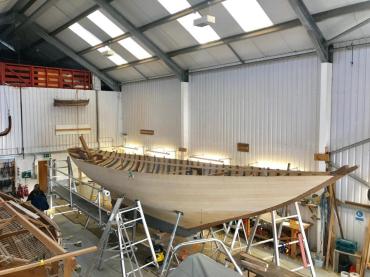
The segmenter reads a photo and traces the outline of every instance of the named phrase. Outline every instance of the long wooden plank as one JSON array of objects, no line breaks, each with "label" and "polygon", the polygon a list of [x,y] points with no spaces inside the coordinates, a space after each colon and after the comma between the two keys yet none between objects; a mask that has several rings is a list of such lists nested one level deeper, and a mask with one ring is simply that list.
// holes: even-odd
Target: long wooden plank
[{"label": "long wooden plank", "polygon": [[23,271],[28,270],[42,266],[44,266],[56,262],[70,258],[87,254],[95,252],[97,249],[96,245],[91,247],[79,250],[73,252],[65,253],[52,257],[48,259],[36,262],[35,262],[31,264],[24,265],[13,268],[5,269],[0,271],[0,276],[1,276],[14,273]]}]

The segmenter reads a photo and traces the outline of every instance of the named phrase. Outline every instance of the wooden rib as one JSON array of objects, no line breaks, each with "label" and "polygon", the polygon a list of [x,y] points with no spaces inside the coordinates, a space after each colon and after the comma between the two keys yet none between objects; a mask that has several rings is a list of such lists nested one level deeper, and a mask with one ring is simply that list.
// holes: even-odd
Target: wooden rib
[{"label": "wooden rib", "polygon": [[146,158],[147,158],[145,155],[143,156],[142,157],[141,163],[137,170],[139,172],[143,172],[145,168],[146,164]]}]

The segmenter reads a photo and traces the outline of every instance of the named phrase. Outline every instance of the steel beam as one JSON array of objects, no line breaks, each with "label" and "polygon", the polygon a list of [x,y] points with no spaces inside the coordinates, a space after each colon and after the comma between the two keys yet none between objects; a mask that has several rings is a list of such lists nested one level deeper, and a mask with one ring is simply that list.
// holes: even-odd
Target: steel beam
[{"label": "steel beam", "polygon": [[336,35],[330,39],[329,38],[328,43],[331,43],[343,36],[356,30],[370,23],[370,18],[368,18],[364,20],[357,24]]},{"label": "steel beam", "polygon": [[57,39],[51,36],[42,28],[38,25],[34,23],[30,23],[29,28],[43,39],[74,60],[82,66],[89,70],[106,83],[111,88],[116,91],[120,91],[120,87],[118,83],[109,77],[109,76],[102,72],[96,67],[77,54],[71,49],[65,45]]},{"label": "steel beam", "polygon": [[295,12],[299,20],[306,30],[320,58],[321,62],[329,62],[329,55],[328,46],[326,40],[323,35],[321,31],[318,27],[312,16],[305,5],[303,0],[288,0],[291,6]]},{"label": "steel beam", "polygon": [[[144,32],[155,27],[165,24],[187,15],[208,7],[221,3],[226,0],[207,0],[199,3],[189,8],[182,11],[164,17],[137,28],[140,32]],[[54,36],[61,32],[67,28],[71,25],[85,17],[99,8],[98,4],[94,6],[85,11],[66,23],[49,33],[49,35]],[[100,48],[119,41],[132,35],[128,32],[115,38],[109,39],[95,46],[90,47],[83,50],[77,53],[81,55],[91,52]],[[42,43],[41,39],[30,46],[31,49]],[[106,2],[113,2],[111,0]]]},{"label": "steel beam", "polygon": [[18,0],[14,5],[11,10],[11,12],[17,13],[22,11],[22,10],[31,6],[35,1],[36,0]]},{"label": "steel beam", "polygon": [[15,14],[13,13],[9,13],[11,14],[1,15],[0,16],[0,25],[10,25],[14,24],[15,20]]},{"label": "steel beam", "polygon": [[135,37],[140,41],[151,51],[165,63],[175,74],[181,81],[188,81],[188,77],[186,71],[184,70],[167,55],[156,45],[143,33],[140,31],[127,19],[105,0],[94,0],[96,4],[97,4],[104,10],[121,25],[131,33]]},{"label": "steel beam", "polygon": [[[301,26],[301,22],[297,19],[284,22],[272,26],[257,30],[245,33],[238,34],[200,45],[196,45],[172,51],[166,53],[171,57],[183,54],[194,52],[199,50],[206,49],[223,45],[234,42],[265,35],[281,31],[287,30],[292,28]],[[370,9],[370,1],[368,1],[359,3],[334,9],[322,12],[317,13],[312,15],[313,19],[317,22],[323,21],[331,18],[347,14],[348,13],[356,12]],[[156,56],[151,58],[126,64],[114,67],[105,68],[103,71],[110,71],[124,68],[157,60]]]},{"label": "steel beam", "polygon": [[38,9],[29,16],[28,17],[22,14],[17,14],[16,16],[16,20],[19,24],[14,28],[14,26],[12,26],[6,29],[3,33],[3,37],[7,37],[20,29],[25,27],[33,22],[35,19],[43,14],[49,9],[53,6],[54,6],[57,1],[60,1],[58,0],[48,0],[43,3]]}]

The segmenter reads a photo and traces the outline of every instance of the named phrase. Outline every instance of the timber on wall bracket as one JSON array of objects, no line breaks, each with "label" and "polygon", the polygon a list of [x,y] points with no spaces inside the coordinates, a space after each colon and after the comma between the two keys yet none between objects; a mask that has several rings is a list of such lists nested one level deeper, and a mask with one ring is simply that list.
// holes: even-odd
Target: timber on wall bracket
[{"label": "timber on wall bracket", "polygon": [[237,151],[240,152],[249,152],[249,144],[247,143],[239,143],[241,142],[237,143]]},{"label": "timber on wall bracket", "polygon": [[145,135],[154,135],[154,130],[142,129],[140,129],[140,134]]}]

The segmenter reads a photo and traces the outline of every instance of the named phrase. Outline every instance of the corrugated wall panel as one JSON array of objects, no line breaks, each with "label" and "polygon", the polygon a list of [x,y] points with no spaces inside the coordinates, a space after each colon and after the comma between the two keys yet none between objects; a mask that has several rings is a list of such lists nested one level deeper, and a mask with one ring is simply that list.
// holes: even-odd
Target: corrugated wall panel
[{"label": "corrugated wall panel", "polygon": [[[25,153],[29,153],[53,151],[61,151],[79,144],[78,139],[78,135],[56,135],[55,130],[57,125],[89,124],[92,130],[89,135],[84,136],[90,147],[96,147],[96,110],[95,91],[62,89],[24,88],[22,90],[24,141]],[[90,101],[86,107],[53,107],[54,99],[89,99]]]},{"label": "corrugated wall panel", "polygon": [[[313,154],[317,149],[319,98],[320,67],[317,57],[313,55],[307,55],[298,57],[225,69],[199,73],[191,75],[190,86],[190,154],[203,155],[214,155],[231,158],[231,163],[243,165],[264,161],[268,161],[285,165],[290,162],[293,168],[297,167],[306,170],[315,169]],[[238,142],[250,143],[250,153],[241,153],[236,151],[236,146]]]},{"label": "corrugated wall panel", "polygon": [[[370,78],[369,74],[370,64],[370,47],[360,46],[353,49],[346,49],[336,50],[334,54],[332,99],[331,151],[360,141],[370,137],[370,112],[369,108],[370,104]],[[363,179],[369,182],[370,150],[370,144],[368,143],[331,156],[334,163],[339,165],[343,165],[347,164],[351,165],[355,164],[360,167],[355,173]],[[346,177],[337,183],[337,197],[341,200],[345,200],[368,204],[367,193],[368,187],[349,177]],[[355,219],[355,209],[342,207],[340,213],[346,239],[356,240],[361,246],[363,238],[366,222],[359,221]]]},{"label": "corrugated wall panel", "polygon": [[0,131],[2,131],[8,127],[8,109],[12,118],[12,128],[10,133],[6,136],[0,137],[0,155],[8,155],[21,153],[21,138],[20,117],[17,115],[20,115],[20,95],[19,88],[17,88],[6,86],[0,86]]},{"label": "corrugated wall panel", "polygon": [[99,91],[98,94],[99,118],[99,131],[100,129],[99,139],[101,148],[108,148],[116,146],[119,146],[123,144],[122,129],[122,102],[121,98],[122,94],[121,92],[107,91]]},{"label": "corrugated wall panel", "polygon": [[[174,78],[165,78],[167,79],[150,80],[150,81],[127,84],[123,86],[123,132],[128,134],[127,139],[127,144],[135,144],[142,145],[149,148],[154,147],[161,147],[175,149],[180,145],[181,128],[180,123],[180,105],[181,97],[180,82]],[[155,135],[153,136],[139,134],[140,129],[150,129],[155,131]]]}]

